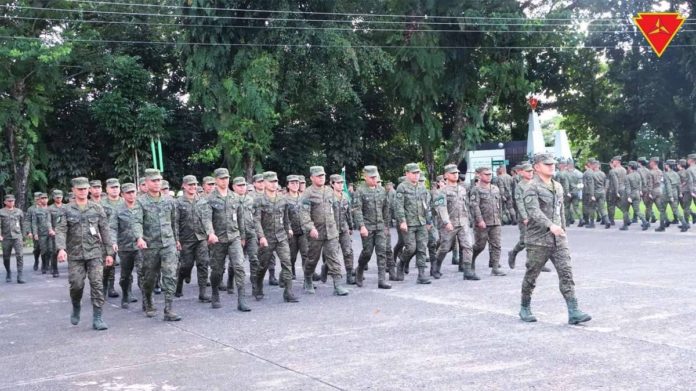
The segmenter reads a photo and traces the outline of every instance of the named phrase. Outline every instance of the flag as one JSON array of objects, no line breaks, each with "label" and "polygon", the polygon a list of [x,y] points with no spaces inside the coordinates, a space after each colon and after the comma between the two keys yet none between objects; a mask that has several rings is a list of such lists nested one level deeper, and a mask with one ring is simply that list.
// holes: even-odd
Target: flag
[{"label": "flag", "polygon": [[347,196],[349,203],[351,200],[351,196],[348,190],[348,184],[346,178],[346,168],[347,167],[343,166],[340,174],[343,180],[343,190],[344,194]]}]

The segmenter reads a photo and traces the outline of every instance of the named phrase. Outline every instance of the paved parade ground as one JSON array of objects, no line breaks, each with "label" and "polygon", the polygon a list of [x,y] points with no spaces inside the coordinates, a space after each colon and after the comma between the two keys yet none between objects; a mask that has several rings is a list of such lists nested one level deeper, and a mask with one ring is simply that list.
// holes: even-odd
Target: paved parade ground
[{"label": "paved parade ground", "polygon": [[[294,284],[301,303],[284,304],[279,287],[265,288],[266,297],[261,303],[249,298],[252,313],[236,312],[236,297],[222,292],[222,310],[198,302],[195,282],[185,287],[183,298],[176,300],[174,309],[185,318],[179,322],[162,322],[163,296],[156,296],[159,317],[148,320],[140,310],[140,301],[127,310],[119,309],[120,299],[109,299],[103,314],[110,330],[98,332],[91,329],[91,307],[86,296],[83,300],[82,322],[77,326],[70,325],[66,264],[60,264],[61,276],[57,279],[32,271],[33,256],[25,256],[27,284],[4,283],[4,270],[0,284],[0,389],[17,390],[393,390],[524,389],[693,389],[696,376],[696,245],[696,232],[681,234],[674,226],[665,233],[643,232],[634,224],[628,233],[617,230],[570,228],[569,235],[579,307],[594,318],[583,326],[568,326],[566,309],[555,272],[541,274],[531,305],[539,323],[525,324],[517,318],[525,255],[521,252],[516,270],[508,271],[506,254],[518,236],[516,227],[503,227],[503,267],[507,277],[490,277],[487,267],[487,251],[477,263],[481,282],[464,281],[448,258],[443,267],[444,277],[430,285],[416,285],[414,262],[405,282],[392,282],[394,290],[377,290],[376,265],[372,260],[363,289],[352,286],[349,297],[333,297],[331,286],[320,284],[315,296],[301,294],[301,279]],[[354,243],[356,260],[360,241],[356,233]]]}]

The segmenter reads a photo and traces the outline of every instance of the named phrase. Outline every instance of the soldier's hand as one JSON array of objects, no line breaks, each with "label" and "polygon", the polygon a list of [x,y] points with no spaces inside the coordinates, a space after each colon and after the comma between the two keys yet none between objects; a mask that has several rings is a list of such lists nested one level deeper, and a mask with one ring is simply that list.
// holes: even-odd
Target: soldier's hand
[{"label": "soldier's hand", "polygon": [[55,236],[55,231],[52,229],[50,229],[48,233],[50,237],[51,236]]},{"label": "soldier's hand", "polygon": [[314,239],[318,239],[319,238],[319,234],[316,228],[311,228],[313,229],[309,232],[309,236]]},{"label": "soldier's hand", "polygon": [[268,246],[268,242],[266,238],[264,237],[263,237],[259,239],[259,247],[266,247]]},{"label": "soldier's hand", "polygon": [[65,262],[67,259],[67,253],[64,251],[66,250],[61,249],[60,251],[59,249],[57,256],[57,260],[60,262]]},{"label": "soldier's hand", "polygon": [[406,222],[402,222],[399,226],[400,230],[403,232],[407,232],[408,230],[408,226]]},{"label": "soldier's hand", "polygon": [[691,193],[692,197],[695,198],[696,198],[696,193]]},{"label": "soldier's hand", "polygon": [[632,203],[632,198],[628,197],[630,198],[627,199],[628,203]]},{"label": "soldier's hand", "polygon": [[653,199],[653,198],[652,194],[650,194],[647,196],[651,199]]},{"label": "soldier's hand", "polygon": [[592,201],[596,201],[596,199],[593,195],[591,198]]},{"label": "soldier's hand", "polygon": [[215,234],[211,233],[208,237],[208,244],[214,244],[218,243],[219,239],[218,238]]},{"label": "soldier's hand", "polygon": [[450,221],[450,223],[446,224],[445,229],[446,227],[446,230],[451,232],[451,230],[452,232],[454,228],[453,226]]},{"label": "soldier's hand", "polygon": [[241,239],[240,242],[241,242],[241,246],[244,247],[246,246],[246,241],[245,239]]},{"label": "soldier's hand", "polygon": [[426,224],[426,228],[429,232],[432,228],[432,224]]},{"label": "soldier's hand", "polygon": [[481,229],[485,229],[487,226],[485,222],[486,221],[482,221],[478,223],[477,222],[476,226]]},{"label": "soldier's hand", "polygon": [[114,262],[113,257],[111,256],[106,256],[105,261],[105,266],[112,266]]},{"label": "soldier's hand", "polygon": [[182,247],[180,242],[178,240],[176,243],[176,247],[177,251],[181,251]]},{"label": "soldier's hand", "polygon": [[616,198],[619,199],[621,198],[619,193],[616,193]]},{"label": "soldier's hand", "polygon": [[119,252],[118,251],[118,245],[114,243],[113,245],[112,243],[112,248],[115,253]]},{"label": "soldier's hand", "polygon": [[4,239],[0,234],[0,241],[3,241]]},{"label": "soldier's hand", "polygon": [[528,219],[524,219],[522,222],[525,226],[528,225],[529,220]]},{"label": "soldier's hand", "polygon": [[[288,236],[291,237],[295,234],[293,233],[292,229],[291,229],[289,230],[288,231]],[[352,232],[351,230],[351,234],[352,236]]]},{"label": "soldier's hand", "polygon": [[33,235],[33,240],[39,240],[38,235]]},{"label": "soldier's hand", "polygon": [[148,247],[146,243],[142,238],[138,238],[136,242],[136,246],[140,249],[147,249]]},{"label": "soldier's hand", "polygon": [[554,234],[556,236],[560,236],[562,237],[566,235],[565,230],[561,227],[557,225],[553,225],[549,227],[550,232]]},{"label": "soldier's hand", "polygon": [[368,231],[365,226],[361,226],[360,231],[360,236],[364,238],[368,236]]}]

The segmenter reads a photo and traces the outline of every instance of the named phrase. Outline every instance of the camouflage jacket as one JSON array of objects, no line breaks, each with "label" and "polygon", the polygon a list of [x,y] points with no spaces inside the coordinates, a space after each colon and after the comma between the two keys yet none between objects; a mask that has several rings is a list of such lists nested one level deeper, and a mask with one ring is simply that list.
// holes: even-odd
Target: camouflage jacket
[{"label": "camouflage jacket", "polygon": [[567,241],[565,237],[557,237],[548,230],[553,225],[557,225],[565,229],[565,221],[563,201],[563,190],[561,185],[553,179],[550,185],[545,184],[539,177],[535,176],[529,183],[528,187],[524,193],[524,205],[528,214],[529,220],[525,237],[525,244],[550,247],[555,246],[567,246]]},{"label": "camouflage jacket", "polygon": [[23,239],[24,232],[27,232],[26,224],[22,210],[17,208],[10,209],[6,208],[2,208],[0,211],[0,217],[1,233],[4,239]]},{"label": "camouflage jacket", "polygon": [[211,214],[213,229],[220,242],[227,243],[238,237],[246,238],[246,228],[244,222],[244,209],[242,205],[238,200],[236,194],[229,190],[226,196],[221,195],[217,188],[208,195],[207,204]]},{"label": "camouflage jacket", "polygon": [[430,194],[424,186],[419,183],[413,184],[406,180],[397,187],[395,199],[395,212],[397,223],[400,224],[405,222],[409,227],[416,226],[428,225],[432,224],[432,218],[430,202]]},{"label": "camouflage jacket", "polygon": [[336,203],[335,197],[332,190],[327,186],[323,186],[319,188],[312,186],[307,187],[302,196],[301,219],[303,231],[308,234],[312,229],[316,229],[319,234],[318,240],[324,240],[337,238],[339,233],[337,224],[335,220],[334,207]]},{"label": "camouflage jacket", "polygon": [[595,183],[594,178],[594,174],[593,170],[587,169],[583,174],[582,183],[583,181],[583,196],[588,199],[595,195],[594,185]]},{"label": "camouflage jacket", "polygon": [[696,194],[696,165],[691,165],[687,170],[687,188],[692,194]]},{"label": "camouflage jacket", "polygon": [[606,193],[606,179],[607,179],[606,175],[603,171],[599,170],[595,171],[593,171],[594,189],[594,194],[592,195],[597,195],[601,194]]},{"label": "camouflage jacket", "polygon": [[64,217],[56,228],[56,234],[55,238],[56,250],[64,249],[67,253],[68,259],[77,260],[100,259],[108,255],[113,255],[112,243],[105,212],[101,206],[94,202],[88,200],[85,208],[80,208],[75,201],[65,205]]},{"label": "camouflage jacket", "polygon": [[635,171],[627,175],[626,184],[626,190],[627,196],[632,198],[635,200],[640,201],[640,197],[642,193],[643,184],[642,183],[642,177],[638,171]]},{"label": "camouflage jacket", "polygon": [[573,170],[569,171],[567,171],[570,185],[570,193],[576,196],[582,190],[578,187],[582,182],[583,174],[578,170],[574,168]]},{"label": "camouflage jacket", "polygon": [[489,188],[485,188],[479,185],[475,186],[471,189],[470,202],[470,208],[474,219],[476,223],[485,222],[487,226],[496,226],[501,225],[502,199],[500,192],[497,186],[491,184]]},{"label": "camouflage jacket", "polygon": [[685,169],[681,169],[681,170],[677,172],[679,176],[680,180],[680,192],[682,193],[689,192],[688,181],[689,172]]},{"label": "camouflage jacket", "polygon": [[657,168],[649,170],[651,181],[652,186],[651,191],[653,197],[660,196],[664,190],[662,188],[664,184],[664,178],[663,180],[664,172]]},{"label": "camouflage jacket", "polygon": [[187,198],[184,194],[176,200],[177,218],[177,223],[179,234],[179,241],[188,243],[206,240],[213,231],[211,212],[207,205],[207,199],[196,196],[192,199]]},{"label": "camouflage jacket", "polygon": [[652,191],[653,185],[653,178],[650,172],[651,171],[646,168],[642,166],[638,168],[638,172],[641,177],[642,182],[641,189],[643,195],[647,195]]},{"label": "camouflage jacket", "polygon": [[32,230],[32,234],[37,236],[48,236],[49,230],[53,230],[50,213],[48,207],[36,207],[32,214],[32,220],[31,224]]},{"label": "camouflage jacket", "polygon": [[450,223],[456,228],[469,226],[469,196],[465,188],[459,184],[451,185],[448,184],[439,190],[438,194],[433,200],[438,218],[442,226],[446,225]]},{"label": "camouflage jacket", "polygon": [[104,210],[107,216],[109,219],[114,210],[126,202],[121,198],[120,198],[115,201],[111,201],[107,196],[100,201],[100,204]]},{"label": "camouflage jacket", "polygon": [[625,192],[626,188],[626,175],[627,177],[626,169],[622,167],[617,167],[611,169],[609,173],[609,179],[608,193],[615,195],[616,194]]},{"label": "camouflage jacket", "polygon": [[564,170],[562,170],[557,172],[555,180],[560,183],[562,187],[565,194],[567,194],[571,192],[571,188],[570,179],[571,175],[568,171]]},{"label": "camouflage jacket", "polygon": [[370,231],[382,229],[389,226],[392,207],[389,202],[389,197],[384,188],[378,186],[371,188],[365,185],[362,185],[357,188],[353,199],[352,212],[352,218],[355,228],[358,229],[363,226]]},{"label": "camouflage jacket", "polygon": [[177,211],[174,199],[167,197],[154,198],[148,194],[138,197],[137,201],[139,208],[135,211],[134,230],[136,238],[142,238],[146,243],[149,248],[163,248],[175,245],[178,240]]},{"label": "camouflage jacket", "polygon": [[388,206],[389,216],[389,221],[385,220],[386,221],[388,225],[392,225],[390,220],[395,219],[395,210],[396,190],[394,189],[390,190],[392,191],[387,192],[387,200],[389,207]]},{"label": "camouflage jacket", "polygon": [[289,216],[291,227],[293,231],[293,236],[299,236],[303,234],[302,226],[301,221],[301,196],[298,192],[297,196],[293,196],[293,195],[289,193],[285,196],[290,206],[289,212]]},{"label": "camouflage jacket", "polygon": [[136,243],[137,237],[134,230],[134,224],[136,215],[141,214],[142,212],[138,203],[136,202],[133,208],[128,208],[125,201],[113,210],[109,219],[109,224],[111,239],[112,243],[117,243],[119,251],[134,251],[138,250]]},{"label": "camouflage jacket", "polygon": [[351,210],[351,203],[346,195],[342,193],[339,197],[334,191],[334,195],[336,199],[335,216],[334,216],[338,226],[339,232],[342,233],[351,231],[354,227],[353,224],[353,220]]},{"label": "camouflage jacket", "polygon": [[25,216],[25,223],[23,227],[25,231],[25,233],[29,234],[33,234],[34,229],[33,228],[32,219],[33,221],[33,216],[37,207],[36,205],[31,205],[27,210]]},{"label": "camouflage jacket", "polygon": [[237,200],[242,207],[243,213],[243,217],[245,233],[245,237],[248,239],[256,240],[257,234],[256,226],[257,222],[254,217],[254,210],[255,196],[248,193],[243,196],[237,195]]},{"label": "camouflage jacket", "polygon": [[664,194],[667,200],[671,200],[676,201],[679,199],[680,191],[680,183],[679,174],[674,171],[665,171],[663,176],[664,180]]},{"label": "camouflage jacket", "polygon": [[517,207],[518,214],[518,218],[520,221],[529,219],[528,213],[524,204],[524,193],[527,189],[531,181],[527,181],[522,179],[516,188],[515,193],[515,203]]},{"label": "camouflage jacket", "polygon": [[54,204],[53,204],[48,207],[49,212],[51,216],[51,226],[52,226],[54,230],[60,222],[64,217],[65,207],[65,203],[64,205],[63,203],[61,207],[59,207]]},{"label": "camouflage jacket", "polygon": [[496,185],[497,185],[504,200],[506,200],[512,197],[512,184],[513,180],[511,176],[506,173],[496,177],[497,181]]},{"label": "camouflage jacket", "polygon": [[291,230],[291,224],[289,214],[291,206],[287,199],[281,193],[276,193],[274,200],[266,194],[260,194],[255,198],[254,207],[254,215],[256,234],[259,239],[265,237],[269,240],[279,242],[288,240],[288,231]]}]

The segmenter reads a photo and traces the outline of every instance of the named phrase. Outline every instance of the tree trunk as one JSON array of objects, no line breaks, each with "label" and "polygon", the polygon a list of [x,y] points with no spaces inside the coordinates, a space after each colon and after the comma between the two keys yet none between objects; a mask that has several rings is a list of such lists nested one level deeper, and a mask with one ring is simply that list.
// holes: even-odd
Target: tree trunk
[{"label": "tree trunk", "polygon": [[429,140],[425,140],[422,144],[423,155],[429,181],[433,183],[437,174],[431,142]]},{"label": "tree trunk", "polygon": [[248,183],[253,183],[253,178],[255,166],[255,161],[254,157],[248,154],[246,154],[243,159],[243,168],[244,176],[246,179]]}]

